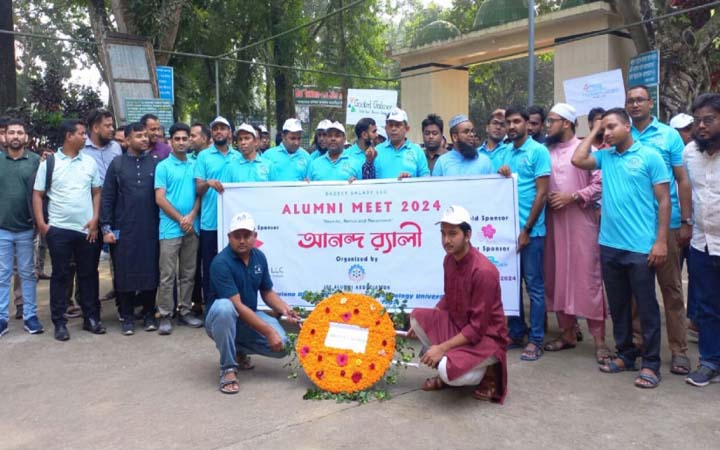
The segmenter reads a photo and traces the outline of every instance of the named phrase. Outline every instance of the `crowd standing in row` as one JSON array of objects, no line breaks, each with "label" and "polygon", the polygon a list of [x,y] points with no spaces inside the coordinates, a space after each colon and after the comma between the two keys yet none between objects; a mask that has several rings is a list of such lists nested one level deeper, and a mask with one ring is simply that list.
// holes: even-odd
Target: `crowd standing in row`
[{"label": "crowd standing in row", "polygon": [[[150,115],[115,131],[111,112],[94,110],[85,122],[70,119],[62,122],[63,145],[58,151],[40,156],[27,150],[27,125],[13,118],[0,124],[0,256],[0,337],[8,331],[11,276],[16,265],[25,330],[35,335],[44,331],[36,313],[36,248],[45,241],[51,257],[50,305],[56,340],[67,341],[73,283],[83,313],[83,329],[99,335],[107,332],[100,318],[98,267],[102,246],[109,245],[114,293],[123,335],[133,335],[138,317],[146,330],[171,335],[174,323],[206,329],[221,353],[221,390],[237,393],[236,370],[253,368],[248,353],[282,357],[285,335],[276,319],[257,311],[257,291],[274,311],[296,320],[295,312],[273,291],[264,254],[253,247],[257,228],[248,214],[232,219],[227,249],[217,249],[217,196],[228,182],[315,181],[501,174],[517,176],[521,231],[516,241],[529,302],[529,324],[524,313],[508,319],[508,348],[522,348],[521,360],[535,361],[546,351],[570,350],[582,338],[577,318],[586,318],[601,372],[635,371],[637,358],[642,360],[635,386],[653,388],[660,383],[661,318],[655,290],[656,277],[662,292],[672,373],[686,375],[688,383],[701,387],[720,379],[720,272],[720,219],[717,152],[720,147],[720,94],[700,95],[688,114],[677,115],[668,127],[650,114],[653,104],[647,88],[640,86],[627,91],[626,109],[592,110],[588,118],[590,134],[582,140],[576,136],[577,116],[573,107],[560,102],[546,114],[541,107],[497,109],[485,121],[486,141],[480,142],[474,124],[464,114],[451,117],[446,140],[443,119],[432,113],[421,122],[423,147],[406,138],[410,126],[406,112],[396,107],[390,112],[382,129],[369,117],[355,124],[356,143],[348,145],[345,127],[337,121],[322,120],[316,129],[312,153],[301,148],[302,124],[295,118],[284,122],[277,146],[270,148],[269,130],[244,123],[235,129],[221,116],[208,125],[175,123],[169,130],[169,146],[157,116]],[[687,322],[681,276],[683,260],[688,259],[689,289],[687,312],[691,329],[699,332],[700,365],[694,372],[687,354]],[[555,312],[563,334],[546,342],[546,311]],[[609,308],[617,351],[614,355],[605,344],[605,320]],[[437,367],[445,347],[438,347],[425,361]],[[435,390],[445,381],[434,378],[425,387]],[[462,221],[451,220],[443,224],[462,227]],[[474,264],[485,264],[473,252]],[[469,229],[459,235],[469,242]],[[421,328],[422,316],[413,322]]]}]

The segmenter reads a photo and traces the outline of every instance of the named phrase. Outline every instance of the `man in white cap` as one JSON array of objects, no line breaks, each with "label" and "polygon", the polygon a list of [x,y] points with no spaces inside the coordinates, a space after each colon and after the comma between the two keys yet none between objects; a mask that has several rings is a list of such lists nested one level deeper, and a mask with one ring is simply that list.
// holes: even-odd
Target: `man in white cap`
[{"label": "man in white cap", "polygon": [[434,308],[415,308],[411,315],[409,336],[418,338],[425,349],[420,362],[438,370],[438,375],[426,380],[422,387],[425,391],[438,390],[448,386],[476,386],[473,395],[477,399],[503,402],[507,391],[506,347],[508,340],[502,303],[499,273],[496,267],[472,245],[471,216],[462,206],[452,205],[445,210],[440,221],[441,242],[446,252],[443,264],[445,285],[443,297]]},{"label": "man in white cap", "polygon": [[237,145],[242,157],[229,167],[228,182],[253,182],[274,181],[273,176],[271,171],[272,163],[262,156],[257,154],[258,138],[256,129],[251,125],[244,123],[238,127],[236,134]]},{"label": "man in white cap", "polygon": [[325,155],[328,151],[327,138],[327,131],[329,127],[333,122],[333,121],[326,119],[322,119],[318,124],[316,128],[314,140],[313,145],[315,149],[310,155],[313,160]]},{"label": "man in white cap", "polygon": [[265,304],[278,314],[284,315],[295,323],[299,318],[298,314],[274,292],[266,257],[255,245],[257,235],[255,221],[249,213],[243,211],[232,218],[229,229],[228,244],[213,260],[210,273],[211,293],[206,299],[206,330],[210,338],[214,340],[220,355],[220,392],[234,395],[239,389],[237,371],[252,369],[253,365],[248,355],[255,354],[282,359],[286,354],[287,337],[278,320],[257,309],[257,297],[259,292]]},{"label": "man in white cap", "polygon": [[693,139],[692,135],[693,127],[693,117],[684,113],[680,113],[671,118],[669,123],[670,127],[676,129],[680,135],[685,145],[689,144]]},{"label": "man in white cap", "polygon": [[277,176],[276,181],[302,181],[306,179],[311,160],[310,156],[306,150],[300,147],[302,132],[302,125],[299,119],[292,118],[286,120],[283,125],[282,137],[282,141],[279,145],[268,150],[263,156],[272,162]]},{"label": "man in white cap", "polygon": [[[547,134],[545,144],[550,152],[551,170],[546,221],[547,231],[543,258],[545,282],[545,292],[547,311],[556,312],[562,335],[544,345],[545,351],[558,351],[573,348],[577,345],[577,317],[585,318],[595,342],[595,358],[601,364],[610,354],[605,342],[605,318],[607,314],[602,283],[600,252],[598,241],[599,221],[595,211],[595,203],[600,198],[602,186],[600,172],[580,169],[573,166],[571,161],[575,150],[581,142],[575,135],[576,112],[573,106],[565,103],[557,103],[548,114],[546,121]],[[572,283],[568,282],[571,273]]]},{"label": "man in white cap", "polygon": [[390,139],[376,147],[378,154],[374,161],[376,174],[376,178],[395,178],[422,177],[430,175],[426,157],[422,149],[405,137],[409,129],[407,113],[400,108],[394,107],[387,115],[385,129]]},{"label": "man in white cap", "polygon": [[342,124],[336,121],[329,124],[326,129],[327,134],[326,141],[328,148],[325,154],[312,161],[308,175],[308,181],[351,181],[362,177],[362,165],[351,158],[348,152],[344,152],[345,130]]},{"label": "man in white cap", "polygon": [[196,181],[196,194],[201,199],[200,242],[200,248],[202,263],[203,295],[207,296],[209,292],[209,280],[208,275],[211,262],[217,253],[217,194],[224,191],[222,183],[229,181],[228,177],[229,173],[228,169],[242,156],[230,144],[232,133],[230,122],[222,116],[218,116],[210,125],[213,140],[213,144],[198,155],[194,170],[194,177]]},{"label": "man in white cap", "polygon": [[258,127],[260,131],[259,143],[258,148],[258,153],[262,154],[264,152],[270,148],[270,135],[268,130],[264,125],[259,125]]},{"label": "man in white cap", "polygon": [[488,156],[478,151],[475,145],[475,139],[476,135],[474,126],[467,116],[463,115],[455,115],[450,120],[450,135],[453,145],[452,150],[441,155],[435,163],[432,174],[434,176],[486,175],[494,173],[492,162]]}]

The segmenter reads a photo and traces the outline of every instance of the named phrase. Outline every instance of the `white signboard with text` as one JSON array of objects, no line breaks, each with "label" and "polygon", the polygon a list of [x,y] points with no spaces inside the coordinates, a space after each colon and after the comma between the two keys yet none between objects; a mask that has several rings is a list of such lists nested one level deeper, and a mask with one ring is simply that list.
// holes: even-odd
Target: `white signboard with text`
[{"label": "white signboard with text", "polygon": [[472,216],[472,242],[500,271],[503,303],[506,315],[518,315],[520,267],[516,246],[519,227],[516,179],[493,176],[460,178],[425,178],[398,180],[371,180],[354,182],[290,183],[234,183],[226,185],[224,193],[218,196],[218,249],[227,246],[227,231],[232,217],[243,210],[252,214],[258,227],[257,246],[267,257],[274,290],[292,306],[309,306],[300,298],[305,290],[320,291],[325,287],[363,294],[369,286],[383,289],[407,300],[409,307],[433,307],[443,295],[443,260],[445,256],[438,222],[445,208],[453,204],[464,206]]},{"label": "white signboard with text", "polygon": [[385,122],[385,118],[391,109],[397,105],[398,92],[394,90],[353,89],[352,89],[348,89],[348,94],[346,124],[353,125],[357,123],[360,119],[368,117],[374,119],[378,126],[384,126]]},{"label": "white signboard with text", "polygon": [[598,73],[578,78],[570,79],[563,81],[564,91],[566,102],[575,107],[578,116],[587,115],[592,108],[601,107],[607,110],[616,107],[624,107],[625,103],[625,88],[621,69],[617,69],[611,71]]}]

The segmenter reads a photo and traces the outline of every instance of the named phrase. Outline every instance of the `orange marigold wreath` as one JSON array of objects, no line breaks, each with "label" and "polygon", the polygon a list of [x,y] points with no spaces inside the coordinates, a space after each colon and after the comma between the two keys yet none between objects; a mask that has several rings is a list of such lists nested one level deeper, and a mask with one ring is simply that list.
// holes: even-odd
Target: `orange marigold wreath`
[{"label": "orange marigold wreath", "polygon": [[[385,309],[377,300],[366,295],[349,293],[336,293],[319,302],[305,321],[298,336],[296,349],[301,365],[312,382],[321,389],[334,393],[350,393],[368,389],[380,380],[390,366],[395,352],[395,331],[393,323]],[[325,346],[326,339],[331,323],[352,325],[369,330],[364,354],[350,350]]]}]

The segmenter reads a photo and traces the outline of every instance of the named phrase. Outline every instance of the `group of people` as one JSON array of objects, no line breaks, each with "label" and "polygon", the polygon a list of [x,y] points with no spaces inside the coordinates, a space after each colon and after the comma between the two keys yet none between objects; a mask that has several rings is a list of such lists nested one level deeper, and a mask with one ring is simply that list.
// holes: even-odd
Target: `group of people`
[{"label": "group of people", "polygon": [[[237,371],[253,367],[249,354],[283,357],[287,338],[277,319],[257,310],[257,292],[274,312],[297,322],[298,315],[274,292],[265,255],[254,246],[258,230],[250,213],[241,213],[231,221],[226,249],[217,249],[217,196],[228,182],[317,181],[500,174],[517,177],[520,230],[517,241],[522,277],[530,302],[527,322],[521,301],[520,317],[503,318],[497,269],[470,244],[472,232],[468,211],[457,204],[444,212],[440,229],[446,256],[445,296],[434,310],[414,310],[409,331],[427,347],[421,361],[438,369],[438,377],[428,379],[422,388],[433,391],[448,385],[476,384],[475,397],[502,401],[507,389],[506,349],[522,347],[521,360],[536,361],[547,351],[571,350],[582,337],[577,318],[585,318],[595,343],[595,357],[602,372],[613,373],[641,368],[634,385],[650,389],[660,384],[661,319],[655,288],[656,277],[662,294],[671,353],[670,370],[698,387],[720,380],[720,304],[717,294],[720,277],[720,219],[714,175],[719,175],[716,155],[720,145],[720,94],[703,94],[694,101],[690,113],[674,117],[669,127],[651,115],[653,101],[645,86],[629,88],[625,108],[592,110],[588,118],[590,134],[583,139],[576,137],[577,115],[573,106],[559,102],[547,114],[539,107],[496,109],[487,118],[483,143],[472,121],[464,114],[450,118],[448,140],[442,118],[432,113],[421,122],[422,147],[406,138],[410,127],[406,111],[393,107],[381,128],[369,117],[355,124],[356,143],[348,146],[345,126],[331,119],[319,122],[311,153],[301,148],[302,124],[294,117],[284,122],[277,145],[271,149],[268,129],[244,123],[235,128],[221,115],[207,125],[176,123],[169,130],[169,146],[157,117],[149,114],[117,131],[110,111],[92,110],[86,121],[66,120],[60,125],[64,140],[60,150],[39,155],[27,150],[28,126],[15,118],[0,124],[0,337],[8,331],[11,278],[15,267],[22,291],[24,328],[33,335],[44,331],[36,312],[35,240],[45,240],[51,257],[50,306],[57,341],[68,341],[68,287],[75,283],[83,318],[83,329],[99,335],[107,332],[100,316],[98,266],[102,245],[109,245],[114,292],[123,335],[133,335],[137,319],[145,330],[171,335],[174,324],[205,328],[220,352],[220,391],[233,394],[239,390]],[[694,371],[687,354],[688,317],[699,338],[700,364]],[[546,342],[547,312],[555,312],[562,334]],[[605,322],[609,308],[617,352],[612,353],[605,343]],[[681,277],[683,260],[688,259],[689,287],[687,318]]]}]

